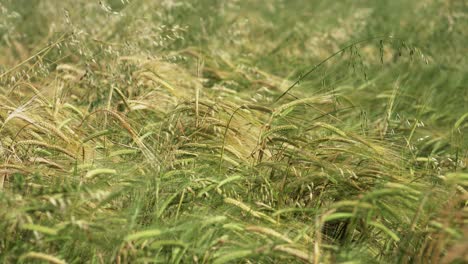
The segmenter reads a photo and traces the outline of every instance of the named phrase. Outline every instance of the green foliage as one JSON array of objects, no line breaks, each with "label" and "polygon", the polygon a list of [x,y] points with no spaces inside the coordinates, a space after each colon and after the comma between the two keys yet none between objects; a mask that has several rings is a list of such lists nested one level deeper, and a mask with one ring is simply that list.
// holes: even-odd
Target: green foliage
[{"label": "green foliage", "polygon": [[411,263],[461,263],[468,260],[467,229],[468,96],[467,53],[468,5],[463,1],[301,1],[219,1],[207,0],[185,1],[114,0],[102,1],[4,1],[0,2],[0,218],[0,262],[5,263]]}]

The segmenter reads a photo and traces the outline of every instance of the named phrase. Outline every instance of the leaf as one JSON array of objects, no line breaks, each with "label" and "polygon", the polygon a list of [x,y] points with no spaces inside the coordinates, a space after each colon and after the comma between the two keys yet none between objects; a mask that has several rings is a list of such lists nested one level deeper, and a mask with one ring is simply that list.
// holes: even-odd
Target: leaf
[{"label": "leaf", "polygon": [[382,224],[378,222],[374,221],[371,221],[369,224],[381,230],[391,237],[394,240],[398,242],[401,239],[395,233],[388,228]]},{"label": "leaf", "polygon": [[329,215],[324,218],[324,222],[336,220],[341,219],[345,219],[354,217],[354,214],[352,213],[334,213],[330,215]]},{"label": "leaf", "polygon": [[458,129],[468,117],[468,112],[466,113],[458,119],[454,125],[454,130]]}]

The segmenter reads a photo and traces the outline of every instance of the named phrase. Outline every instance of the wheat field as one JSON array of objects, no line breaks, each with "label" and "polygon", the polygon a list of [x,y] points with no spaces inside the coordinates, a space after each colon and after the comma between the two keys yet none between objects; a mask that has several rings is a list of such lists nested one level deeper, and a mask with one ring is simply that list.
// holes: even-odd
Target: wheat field
[{"label": "wheat field", "polygon": [[468,263],[468,45],[468,3],[462,0],[376,1],[273,0],[269,1],[217,0],[174,1],[128,0],[74,1],[0,0],[0,263],[409,263]]}]

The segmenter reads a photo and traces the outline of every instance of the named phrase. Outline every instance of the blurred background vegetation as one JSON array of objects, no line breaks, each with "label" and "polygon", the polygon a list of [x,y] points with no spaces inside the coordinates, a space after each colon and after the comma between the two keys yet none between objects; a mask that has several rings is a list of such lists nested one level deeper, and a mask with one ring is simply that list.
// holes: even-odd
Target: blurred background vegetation
[{"label": "blurred background vegetation", "polygon": [[235,0],[153,1],[146,0],[74,1],[4,0],[0,1],[0,261],[6,263],[136,263],[276,263],[280,262],[347,263],[463,263],[468,260],[467,220],[468,154],[468,59],[468,4],[464,0],[378,1],[308,1],[296,0],[246,1]]}]

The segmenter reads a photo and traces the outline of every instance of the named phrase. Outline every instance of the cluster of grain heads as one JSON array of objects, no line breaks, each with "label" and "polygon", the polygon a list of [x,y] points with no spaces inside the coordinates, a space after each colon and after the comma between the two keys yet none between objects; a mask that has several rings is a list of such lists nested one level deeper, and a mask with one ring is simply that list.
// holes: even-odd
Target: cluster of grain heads
[{"label": "cluster of grain heads", "polygon": [[[417,26],[428,18],[394,9],[389,17],[387,9],[423,5],[418,3],[381,4],[367,3],[370,8],[358,8],[351,14],[343,3],[305,5],[300,1],[243,2],[198,0],[194,4],[171,1],[65,1],[55,4],[6,0],[0,4],[0,125],[0,262],[97,263],[238,263],[313,263],[356,262],[447,263],[466,258],[467,180],[466,113],[464,91],[466,61],[458,58],[464,44],[461,9],[449,3],[423,3],[424,14],[432,14],[434,24]],[[411,31],[412,41],[431,44],[429,56],[400,38],[375,34],[394,31],[390,25],[409,25],[420,30]],[[438,42],[448,20],[458,38],[450,42],[450,49]],[[340,44],[370,34],[377,36],[356,41],[340,49]],[[430,65],[446,55],[450,63]]]}]

